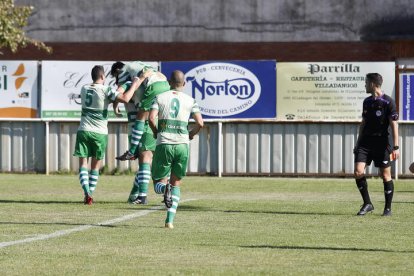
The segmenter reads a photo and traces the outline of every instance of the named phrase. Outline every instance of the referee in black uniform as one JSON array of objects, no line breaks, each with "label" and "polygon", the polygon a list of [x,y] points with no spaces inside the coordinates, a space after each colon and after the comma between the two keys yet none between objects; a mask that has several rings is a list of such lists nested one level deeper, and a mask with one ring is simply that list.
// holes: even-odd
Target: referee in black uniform
[{"label": "referee in black uniform", "polygon": [[[354,174],[356,183],[363,200],[363,205],[357,215],[362,216],[369,212],[373,211],[374,207],[370,199],[367,182],[365,175],[365,169],[373,160],[375,167],[379,167],[384,186],[385,206],[383,216],[391,216],[391,206],[394,189],[394,185],[391,176],[391,161],[398,159],[399,155],[398,136],[398,115],[395,102],[391,97],[383,93],[381,87],[383,80],[381,75],[377,73],[367,73],[365,83],[366,93],[372,95],[364,99],[363,105],[362,120],[359,130],[358,138],[354,152],[355,161]],[[389,129],[391,128],[393,145],[389,140]]]}]

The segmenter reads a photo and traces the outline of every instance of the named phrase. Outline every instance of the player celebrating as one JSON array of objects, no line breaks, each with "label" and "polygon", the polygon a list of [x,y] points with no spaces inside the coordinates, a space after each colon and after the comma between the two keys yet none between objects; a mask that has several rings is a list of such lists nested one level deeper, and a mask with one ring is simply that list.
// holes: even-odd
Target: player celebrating
[{"label": "player celebrating", "polygon": [[[185,84],[183,71],[174,71],[171,76],[170,80],[171,90],[161,94],[156,97],[150,111],[149,118],[149,123],[157,139],[157,145],[154,156],[152,171],[155,192],[159,194],[164,193],[164,202],[168,209],[165,224],[165,228],[173,228],[173,222],[180,199],[180,186],[182,178],[186,175],[187,166],[189,154],[188,147],[189,142],[199,131],[203,126],[203,121],[197,104],[195,100],[189,96],[181,92]],[[187,128],[190,115],[194,118],[196,125],[189,133]],[[170,184],[166,181],[170,172]],[[158,115],[158,127],[156,119]]]},{"label": "player celebrating", "polygon": [[134,160],[138,155],[139,159],[139,169],[134,180],[132,188],[128,199],[128,203],[137,204],[147,204],[147,196],[148,186],[151,176],[151,166],[153,154],[156,145],[153,133],[148,124],[148,110],[155,96],[170,89],[165,76],[149,65],[139,61],[132,62],[124,64],[118,61],[112,65],[111,73],[116,79],[117,84],[123,89],[128,89],[128,81],[135,76],[140,75],[145,79],[140,85],[134,96],[134,103],[129,103],[125,105],[128,113],[128,119],[131,128],[130,143],[130,148],[122,155],[115,158],[122,161],[125,160]]},{"label": "player celebrating", "polygon": [[[152,162],[153,152],[156,146],[156,142],[153,136],[153,132],[148,125],[148,121],[145,121],[145,128],[139,146],[135,152],[135,157],[139,157],[139,169],[134,179],[132,187],[127,202],[131,204],[148,204],[147,195],[149,182],[151,178],[151,168],[150,166]],[[144,93],[144,87],[141,85],[135,92],[131,100],[127,103],[125,103],[125,108],[127,112],[129,131],[129,142],[131,139],[131,132],[136,120],[136,116],[139,103]],[[118,87],[119,90],[124,91],[128,90],[132,83],[128,81]]]},{"label": "player celebrating", "polygon": [[[391,176],[391,161],[390,154],[393,160],[399,159],[398,132],[398,116],[395,103],[393,99],[382,92],[381,87],[383,80],[381,75],[377,73],[370,73],[366,75],[365,87],[367,93],[372,95],[364,99],[363,106],[362,121],[360,126],[358,139],[354,150],[355,160],[354,174],[357,186],[361,194],[363,201],[363,205],[357,215],[362,216],[369,212],[373,211],[374,207],[370,199],[367,182],[364,173],[366,167],[373,161],[375,166],[379,167],[384,186],[385,202],[385,206],[383,216],[391,216],[391,206],[394,190],[394,185]],[[390,146],[389,139],[389,127],[391,127],[393,142],[393,147]]]},{"label": "player celebrating", "polygon": [[[107,130],[108,108],[109,103],[116,101],[124,102],[128,102],[137,88],[142,79],[135,78],[129,90],[124,93],[120,93],[112,90],[109,86],[104,85],[105,81],[105,72],[102,66],[97,65],[93,67],[91,73],[93,84],[84,85],[81,90],[82,111],[80,124],[77,132],[74,156],[79,157],[79,180],[84,192],[84,203],[90,205],[93,203],[92,195],[96,187],[99,175],[99,171],[105,152],[107,144],[108,128]],[[91,157],[91,170],[88,174],[88,158]]]},{"label": "player celebrating", "polygon": [[133,78],[140,75],[145,74],[145,82],[139,84],[144,86],[144,94],[143,94],[138,107],[139,109],[136,115],[136,120],[132,130],[130,143],[131,145],[129,149],[122,155],[116,158],[119,160],[135,160],[135,152],[139,144],[145,128],[145,122],[148,118],[149,109],[155,96],[169,90],[170,87],[166,77],[151,66],[142,62],[138,61],[127,63],[125,64],[119,61],[112,65],[111,71],[111,75],[117,79],[118,86]]}]

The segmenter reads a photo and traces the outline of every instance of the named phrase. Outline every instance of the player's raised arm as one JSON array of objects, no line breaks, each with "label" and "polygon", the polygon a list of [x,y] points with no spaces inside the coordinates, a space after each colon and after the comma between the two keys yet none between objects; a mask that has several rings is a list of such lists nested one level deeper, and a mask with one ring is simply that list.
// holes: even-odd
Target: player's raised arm
[{"label": "player's raised arm", "polygon": [[[134,93],[138,88],[143,81],[145,80],[145,76],[141,76],[141,77],[137,78],[139,77],[134,78],[134,79],[130,87],[127,91],[123,93],[119,93],[119,94],[116,99],[116,101],[124,103],[128,103],[131,99]],[[122,87],[117,88],[120,89],[122,89]]]}]

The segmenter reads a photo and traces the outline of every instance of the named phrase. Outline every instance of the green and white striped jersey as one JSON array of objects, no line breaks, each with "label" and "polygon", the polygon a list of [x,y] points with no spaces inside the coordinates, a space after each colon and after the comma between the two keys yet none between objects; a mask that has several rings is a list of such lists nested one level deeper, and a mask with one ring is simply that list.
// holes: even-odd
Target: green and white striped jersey
[{"label": "green and white striped jersey", "polygon": [[[142,98],[145,91],[144,87],[140,86],[134,93],[130,101],[124,105],[128,114],[128,119],[130,122],[129,117],[130,117],[129,114],[132,113],[136,114],[138,110],[138,106]],[[124,92],[128,91],[132,84],[132,82],[130,81],[128,81],[120,86],[123,88]],[[135,118],[134,117],[131,121],[135,122]]]},{"label": "green and white striped jersey", "polygon": [[182,92],[179,92],[174,90],[170,90],[157,96],[151,108],[152,109],[158,110],[158,131],[157,144],[188,144],[189,142],[188,122],[191,114],[200,112],[199,107],[195,100],[191,97]]},{"label": "green and white striped jersey", "polygon": [[[118,77],[118,84],[121,85],[127,82],[128,81],[132,81],[134,77],[138,76],[142,70],[143,71],[152,70],[152,71],[157,72],[158,70],[150,65],[140,61],[133,61],[135,62],[130,62],[125,64],[123,68],[122,67],[121,72]],[[167,81],[167,79],[161,74],[154,74],[147,78],[149,79],[144,83],[143,84],[144,88],[145,88],[156,82],[163,81]]]},{"label": "green and white striped jersey", "polygon": [[131,62],[125,63],[118,77],[118,84],[123,84],[127,82],[128,81],[132,81],[134,77],[138,76],[138,74],[142,71],[150,70],[157,71],[156,68],[154,68],[150,65],[140,61],[135,61]]},{"label": "green and white striped jersey", "polygon": [[81,90],[82,112],[80,124],[78,130],[83,131],[88,131],[103,134],[108,134],[107,124],[108,114],[108,107],[109,103],[114,102],[119,93],[119,92],[112,90],[112,88],[108,86],[100,84],[88,84],[83,86]]}]

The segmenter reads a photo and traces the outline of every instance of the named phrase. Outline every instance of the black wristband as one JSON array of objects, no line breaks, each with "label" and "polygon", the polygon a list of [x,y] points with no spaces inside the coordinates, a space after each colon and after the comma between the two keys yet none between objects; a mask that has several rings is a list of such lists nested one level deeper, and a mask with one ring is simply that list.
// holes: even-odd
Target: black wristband
[{"label": "black wristband", "polygon": [[395,146],[394,145],[393,150],[399,150],[399,146]]}]

